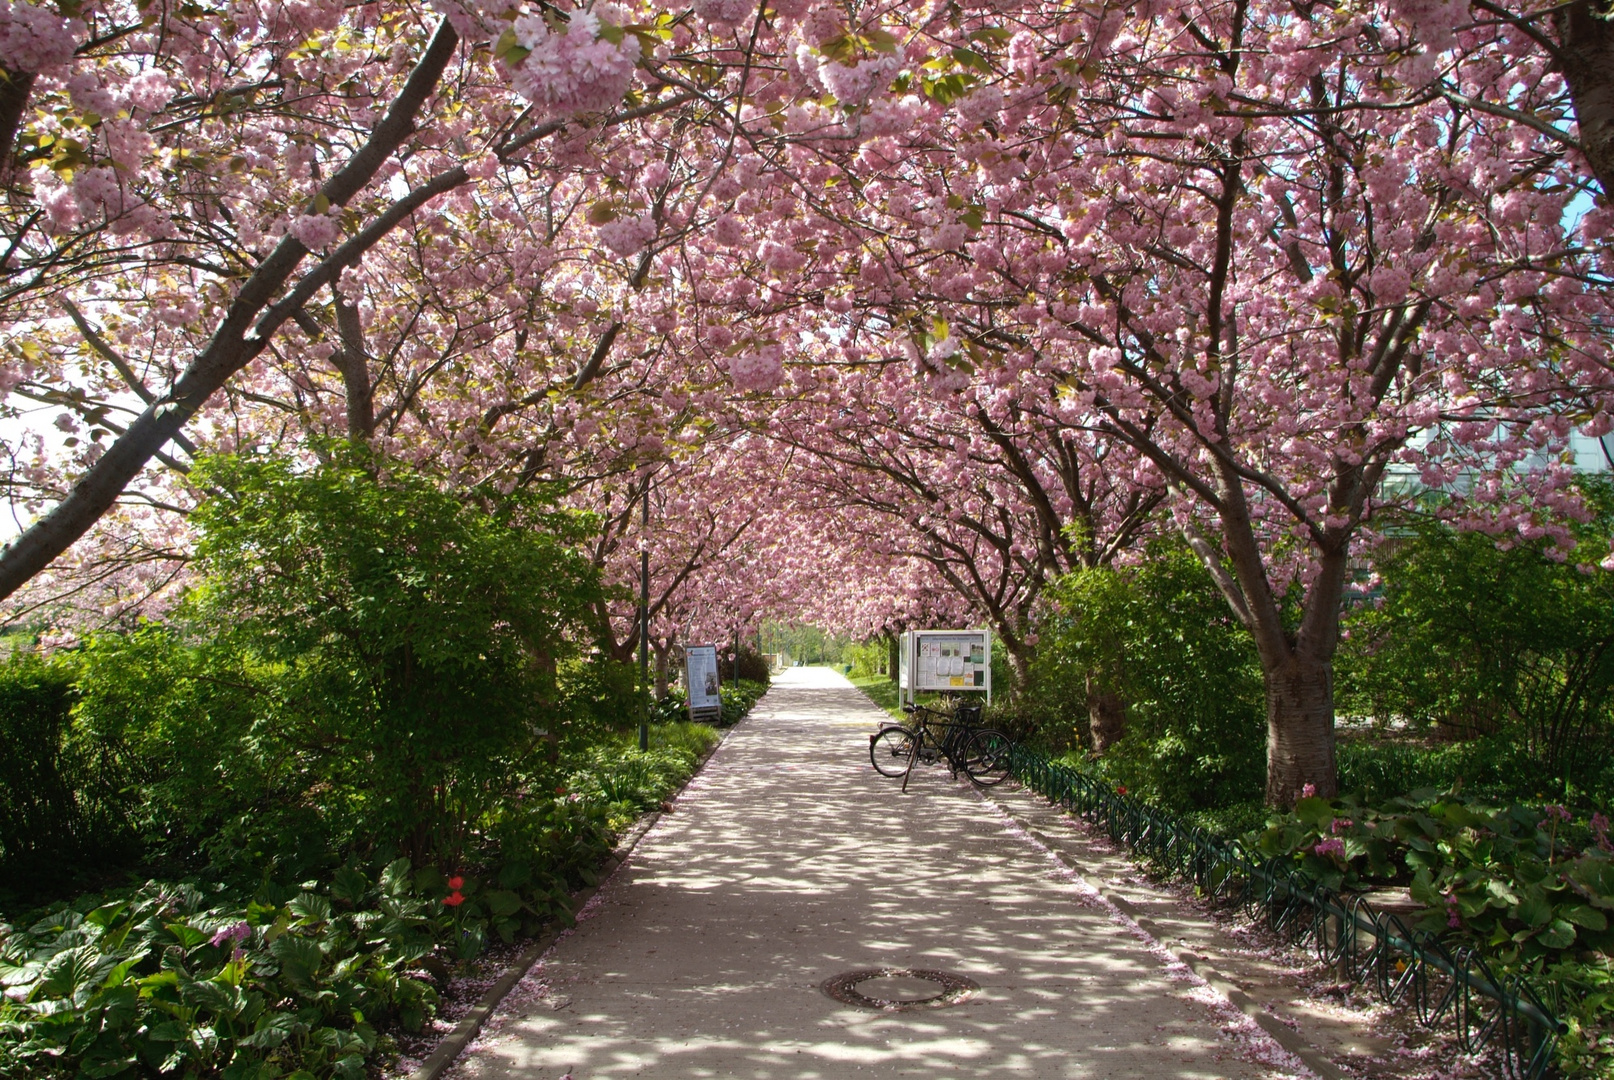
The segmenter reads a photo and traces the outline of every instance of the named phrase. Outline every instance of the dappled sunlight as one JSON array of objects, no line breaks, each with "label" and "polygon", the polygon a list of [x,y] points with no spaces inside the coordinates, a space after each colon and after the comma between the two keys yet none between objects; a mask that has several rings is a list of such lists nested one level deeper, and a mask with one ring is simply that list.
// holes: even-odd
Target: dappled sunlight
[{"label": "dappled sunlight", "polygon": [[[952,1077],[1255,1077],[1275,1074],[1240,1057],[1212,1014],[1168,978],[1147,945],[1052,872],[1043,857],[938,766],[919,770],[906,792],[868,767],[866,737],[885,717],[838,676],[821,668],[789,670],[643,841],[588,915],[527,978],[530,990],[456,1068],[460,1077],[685,1077],[810,1078],[854,1075]],[[973,979],[981,990],[952,1007],[883,1013],[840,1005],[818,989],[830,976],[862,968],[941,969]]]}]

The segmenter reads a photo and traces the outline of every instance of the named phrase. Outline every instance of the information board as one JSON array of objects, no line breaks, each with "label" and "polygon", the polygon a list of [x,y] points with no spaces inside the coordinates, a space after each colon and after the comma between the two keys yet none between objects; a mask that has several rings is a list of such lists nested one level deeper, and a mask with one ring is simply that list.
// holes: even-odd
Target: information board
[{"label": "information board", "polygon": [[913,700],[916,694],[926,692],[983,692],[991,699],[991,647],[989,630],[925,630],[902,634],[899,664],[899,681],[905,700]]},{"label": "information board", "polygon": [[715,645],[692,645],[685,648],[686,668],[686,686],[689,713],[692,719],[705,719],[715,714],[721,715],[721,704],[717,649]]}]

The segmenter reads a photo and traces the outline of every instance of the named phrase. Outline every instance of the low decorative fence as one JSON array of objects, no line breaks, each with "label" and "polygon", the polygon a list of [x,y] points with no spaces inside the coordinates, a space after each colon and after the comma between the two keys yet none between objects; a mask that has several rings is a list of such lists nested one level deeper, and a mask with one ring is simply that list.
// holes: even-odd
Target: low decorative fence
[{"label": "low decorative fence", "polygon": [[1499,972],[1469,948],[1450,948],[1432,935],[1413,929],[1399,915],[1375,910],[1366,899],[1322,888],[1282,859],[1261,859],[1235,840],[1223,839],[1116,791],[1109,783],[1018,745],[1011,756],[1011,772],[1022,784],[1103,830],[1112,840],[1196,886],[1215,901],[1238,906],[1292,939],[1308,939],[1322,961],[1333,966],[1344,979],[1372,988],[1378,998],[1391,1005],[1410,1004],[1418,1021],[1428,1028],[1451,1025],[1464,1052],[1494,1051],[1508,1080],[1535,1080],[1548,1074],[1556,1041],[1565,1028],[1528,980]]}]

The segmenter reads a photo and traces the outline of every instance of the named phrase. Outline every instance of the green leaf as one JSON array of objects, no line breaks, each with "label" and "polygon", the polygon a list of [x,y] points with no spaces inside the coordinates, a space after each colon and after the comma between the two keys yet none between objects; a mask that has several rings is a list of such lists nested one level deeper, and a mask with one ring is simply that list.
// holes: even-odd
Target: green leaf
[{"label": "green leaf", "polygon": [[210,940],[212,935],[206,931],[201,930],[184,923],[167,923],[165,928],[172,937],[187,951],[200,945]]},{"label": "green leaf", "polygon": [[410,886],[411,864],[408,858],[399,858],[388,864],[381,875],[380,886],[383,892],[392,897],[398,897],[407,894]]},{"label": "green leaf", "polygon": [[499,917],[508,917],[513,915],[522,908],[522,900],[515,892],[507,890],[494,890],[484,894],[483,900],[492,914]]},{"label": "green leaf", "polygon": [[1578,926],[1597,931],[1607,930],[1609,924],[1606,916],[1595,908],[1585,905],[1568,905],[1559,909],[1560,916]]},{"label": "green leaf", "polygon": [[83,945],[56,954],[42,965],[40,981],[34,986],[29,999],[66,999],[81,1008],[119,961],[116,956],[103,956],[95,945]]},{"label": "green leaf", "polygon": [[323,964],[324,957],[317,943],[309,939],[287,933],[269,945],[270,952],[281,962],[282,974],[294,985],[304,990],[310,985]]},{"label": "green leaf", "polygon": [[876,28],[866,32],[861,36],[874,50],[884,53],[893,53],[900,47],[900,40],[894,35],[889,32]]},{"label": "green leaf", "polygon": [[349,865],[344,865],[335,872],[330,889],[331,896],[336,900],[356,905],[363,900],[369,889],[369,881],[362,872]]},{"label": "green leaf", "polygon": [[1568,922],[1562,919],[1554,919],[1547,929],[1540,934],[1538,939],[1544,946],[1554,949],[1561,949],[1569,947],[1575,940],[1576,932],[1573,926]]},{"label": "green leaf", "polygon": [[303,892],[288,903],[288,909],[303,923],[327,923],[332,917],[332,905],[328,899],[309,892]]},{"label": "green leaf", "polygon": [[1514,916],[1532,927],[1538,927],[1546,924],[1553,917],[1552,905],[1541,893],[1533,891],[1526,894],[1514,909]]}]

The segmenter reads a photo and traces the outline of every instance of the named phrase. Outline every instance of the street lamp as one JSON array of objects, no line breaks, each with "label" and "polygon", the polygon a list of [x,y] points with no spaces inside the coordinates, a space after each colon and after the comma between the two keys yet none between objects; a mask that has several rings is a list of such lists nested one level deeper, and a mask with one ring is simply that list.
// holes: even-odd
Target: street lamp
[{"label": "street lamp", "polygon": [[648,532],[649,518],[649,492],[650,482],[647,474],[642,495],[642,534],[640,543],[641,559],[641,570],[639,616],[640,699],[641,713],[638,736],[640,751],[648,750],[648,725],[650,705],[649,701],[648,646],[649,620],[648,614],[649,580]]}]

